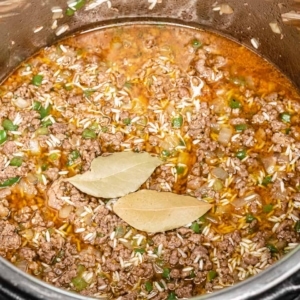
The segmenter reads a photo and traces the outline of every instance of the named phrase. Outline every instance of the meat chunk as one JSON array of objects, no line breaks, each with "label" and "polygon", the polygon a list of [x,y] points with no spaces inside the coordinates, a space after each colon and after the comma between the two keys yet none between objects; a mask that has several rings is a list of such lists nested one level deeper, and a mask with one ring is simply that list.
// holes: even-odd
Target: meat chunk
[{"label": "meat chunk", "polygon": [[247,264],[247,265],[251,265],[253,266],[257,264],[259,262],[259,258],[255,256],[249,254],[245,254],[247,255],[243,256],[243,262]]},{"label": "meat chunk", "polygon": [[180,298],[191,298],[192,296],[193,287],[192,284],[188,284],[188,285],[182,287],[175,290],[175,294]]},{"label": "meat chunk", "polygon": [[5,143],[2,149],[2,151],[6,156],[11,155],[15,153],[17,149],[17,147],[14,141],[9,141]]},{"label": "meat chunk", "polygon": [[21,240],[20,236],[16,233],[16,226],[15,226],[11,224],[7,221],[0,221],[0,249],[3,249],[7,251],[11,249],[15,249],[19,248],[21,244]]},{"label": "meat chunk", "polygon": [[63,197],[64,191],[62,185],[63,180],[57,180],[52,184],[47,193],[47,197],[48,197],[47,201],[49,206],[54,209],[58,210],[61,209],[64,204],[63,200],[61,200],[62,195]]}]

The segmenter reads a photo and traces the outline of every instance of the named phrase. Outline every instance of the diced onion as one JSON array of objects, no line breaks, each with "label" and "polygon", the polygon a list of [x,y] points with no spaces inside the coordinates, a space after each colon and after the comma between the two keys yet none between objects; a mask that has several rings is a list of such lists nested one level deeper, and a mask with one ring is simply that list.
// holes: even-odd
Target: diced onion
[{"label": "diced onion", "polygon": [[224,145],[227,145],[229,143],[233,133],[232,129],[228,127],[223,127],[220,131],[218,138],[218,142],[219,142]]},{"label": "diced onion", "polygon": [[31,139],[29,142],[29,150],[30,150],[32,154],[39,154],[40,152],[40,146],[38,141],[34,139]]},{"label": "diced onion", "polygon": [[33,184],[28,181],[24,178],[19,182],[19,187],[22,191],[25,194],[31,196],[33,196],[37,194],[37,191]]},{"label": "diced onion", "polygon": [[84,221],[86,225],[91,225],[92,221],[92,214],[88,214],[84,217]]},{"label": "diced onion", "polygon": [[31,229],[25,229],[25,230],[21,232],[22,237],[26,238],[27,240],[31,240],[33,238],[34,234],[33,230]]},{"label": "diced onion", "polygon": [[179,145],[179,141],[180,141],[178,137],[179,136],[172,135],[168,135],[168,137],[167,135],[163,141],[161,141],[160,146],[161,148],[169,150],[174,148]]},{"label": "diced onion", "polygon": [[218,192],[218,191],[222,190],[224,186],[221,180],[217,179],[216,179],[213,185],[213,187],[214,191]]},{"label": "diced onion", "polygon": [[28,173],[27,177],[27,181],[31,184],[34,184],[38,183],[38,177],[34,174],[32,173]]},{"label": "diced onion", "polygon": [[19,261],[15,263],[15,266],[24,272],[28,271],[27,270],[28,263],[24,260],[20,261]]},{"label": "diced onion", "polygon": [[[210,105],[211,109],[216,113],[218,114],[222,114],[224,111],[225,106],[225,102],[224,102],[223,98],[219,97],[214,99],[213,99]],[[212,124],[211,126],[217,126],[219,127],[220,126],[217,122],[215,125]]]},{"label": "diced onion", "polygon": [[73,206],[70,205],[66,205],[62,207],[59,211],[58,217],[62,219],[64,219],[68,218],[73,209]]},{"label": "diced onion", "polygon": [[265,157],[261,159],[265,169],[268,174],[273,174],[275,171],[275,167],[277,162],[277,158],[274,156],[267,156],[269,157]]},{"label": "diced onion", "polygon": [[85,207],[80,206],[82,207],[78,207],[76,210],[76,215],[79,216],[85,211],[84,208]]},{"label": "diced onion", "polygon": [[24,99],[20,97],[16,98],[18,99],[13,100],[14,104],[19,108],[26,108],[30,106],[31,102]]},{"label": "diced onion", "polygon": [[218,178],[224,180],[228,177],[228,174],[223,168],[217,167],[213,169],[211,173],[213,173],[211,174]]}]

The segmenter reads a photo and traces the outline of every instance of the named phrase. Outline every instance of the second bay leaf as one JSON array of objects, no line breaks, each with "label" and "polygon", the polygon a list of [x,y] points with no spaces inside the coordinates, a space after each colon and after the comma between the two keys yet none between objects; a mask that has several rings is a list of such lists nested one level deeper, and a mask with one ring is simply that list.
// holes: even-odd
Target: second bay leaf
[{"label": "second bay leaf", "polygon": [[194,197],[175,194],[170,192],[159,192],[151,190],[140,190],[140,191],[126,195],[118,200],[114,205],[113,210],[117,215],[131,226],[139,230],[153,233],[165,231],[178,228],[196,220],[207,212],[212,206],[212,205],[206,202],[198,200]]},{"label": "second bay leaf", "polygon": [[120,197],[135,191],[149,178],[152,173],[162,162],[158,157],[154,157],[147,153],[121,152],[117,152],[105,157],[100,156],[93,160],[91,164],[91,170],[67,179],[65,179],[81,191],[94,197],[111,198]]}]

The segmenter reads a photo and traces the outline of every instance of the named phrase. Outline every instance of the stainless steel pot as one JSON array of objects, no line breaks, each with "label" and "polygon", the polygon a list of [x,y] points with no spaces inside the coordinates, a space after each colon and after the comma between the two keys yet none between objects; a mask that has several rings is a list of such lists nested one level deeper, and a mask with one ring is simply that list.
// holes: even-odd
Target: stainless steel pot
[{"label": "stainless steel pot", "polygon": [[[51,8],[58,6],[65,10],[67,6],[66,1],[60,0],[0,0],[0,82],[22,62],[40,49],[76,32],[117,24],[137,22],[164,22],[207,29],[218,32],[239,42],[258,52],[278,68],[300,89],[300,32],[296,27],[298,21],[289,20],[290,26],[283,23],[281,15],[287,12],[300,10],[299,0],[247,0],[225,0],[235,11],[231,14],[221,14],[212,8],[216,0],[158,0],[156,5],[153,9],[149,9],[150,3],[146,0],[94,0],[100,5],[95,8],[87,11],[81,10],[71,17],[65,17],[57,19],[58,27],[67,24],[68,30],[61,35],[57,35],[57,29],[52,29],[53,22]],[[202,296],[196,299],[234,300],[251,299],[280,299],[284,296],[286,300],[291,299],[292,295],[300,295],[300,276],[296,275],[300,267],[300,252],[298,248],[287,255],[276,264],[260,274],[234,286],[209,295]],[[5,260],[0,258],[0,300],[2,294],[11,299],[88,299],[79,295],[60,290],[23,273]],[[269,22],[277,21],[283,34],[275,34],[270,30]],[[259,42],[259,49],[254,49],[251,42],[253,38]],[[288,18],[300,19],[300,14],[288,14]]]}]

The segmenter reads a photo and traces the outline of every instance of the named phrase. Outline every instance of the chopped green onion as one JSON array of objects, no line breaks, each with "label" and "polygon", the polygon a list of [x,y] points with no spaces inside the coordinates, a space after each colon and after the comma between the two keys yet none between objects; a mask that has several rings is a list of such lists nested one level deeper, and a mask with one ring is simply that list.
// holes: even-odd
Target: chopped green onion
[{"label": "chopped green onion", "polygon": [[4,143],[7,139],[7,134],[5,130],[0,130],[0,145]]},{"label": "chopped green onion", "polygon": [[77,2],[75,6],[74,7],[74,8],[79,9],[83,7],[85,5],[86,1],[87,0],[77,0]]},{"label": "chopped green onion", "polygon": [[247,215],[246,213],[246,223],[250,223],[256,219],[252,214],[248,213]]},{"label": "chopped green onion", "polygon": [[268,175],[267,176],[263,178],[262,183],[262,185],[266,186],[270,183],[272,182],[272,176]]},{"label": "chopped green onion", "polygon": [[90,96],[96,91],[92,89],[88,89],[83,92],[85,96],[85,97],[90,98]]},{"label": "chopped green onion", "polygon": [[285,134],[287,134],[287,135],[291,132],[291,128],[286,128],[285,130]]},{"label": "chopped green onion", "polygon": [[37,136],[40,135],[48,135],[49,133],[48,128],[46,127],[40,127],[42,128],[38,128],[35,133]]},{"label": "chopped green onion", "polygon": [[194,47],[196,49],[201,47],[202,45],[202,43],[197,39],[193,39],[192,42],[193,49]]},{"label": "chopped green onion", "polygon": [[59,157],[60,156],[56,153],[53,153],[49,155],[48,158],[50,161],[56,161]]},{"label": "chopped green onion", "polygon": [[190,228],[195,232],[193,233],[200,233],[200,226],[197,222],[193,222]]},{"label": "chopped green onion", "polygon": [[48,168],[48,164],[44,163],[44,165],[43,163],[41,167],[42,171],[46,171]]},{"label": "chopped green onion", "polygon": [[176,166],[176,171],[178,175],[182,175],[184,173],[185,169],[185,167],[181,166]]},{"label": "chopped green onion", "polygon": [[33,110],[39,111],[39,110],[42,106],[40,102],[38,101],[34,101],[33,106]]},{"label": "chopped green onion", "polygon": [[70,83],[68,83],[64,85],[64,89],[68,91],[71,91],[73,89],[73,85]]},{"label": "chopped green onion", "polygon": [[295,227],[294,228],[297,233],[300,233],[300,220],[299,220],[295,223]]},{"label": "chopped green onion", "polygon": [[134,249],[135,253],[139,253],[144,254],[145,253],[145,249],[141,248],[138,248]]},{"label": "chopped green onion", "polygon": [[101,129],[102,132],[104,133],[108,132],[108,127],[104,126],[102,126]]},{"label": "chopped green onion", "polygon": [[268,213],[270,213],[273,209],[273,205],[269,204],[265,205],[263,207],[263,212]]},{"label": "chopped green onion", "polygon": [[241,150],[236,153],[236,157],[240,159],[241,160],[243,160],[247,155],[246,150]]},{"label": "chopped green onion", "polygon": [[69,154],[68,159],[67,166],[70,166],[74,164],[75,160],[79,158],[80,156],[80,152],[78,150],[74,150]]},{"label": "chopped green onion", "polygon": [[208,222],[207,221],[206,216],[204,215],[199,218],[199,222],[204,223]]},{"label": "chopped green onion", "polygon": [[21,177],[17,176],[18,177],[14,177],[6,180],[0,184],[1,189],[2,187],[6,187],[11,186],[19,181]]},{"label": "chopped green onion", "polygon": [[195,270],[192,270],[189,276],[191,278],[195,278],[196,276],[195,272],[193,271]]},{"label": "chopped green onion", "polygon": [[78,276],[74,278],[70,281],[72,282],[74,286],[77,291],[81,291],[85,289],[88,285],[88,283],[80,276]]},{"label": "chopped green onion", "polygon": [[286,123],[290,123],[291,121],[291,116],[288,112],[284,112],[279,115],[279,116],[281,120],[282,121]]},{"label": "chopped green onion", "polygon": [[98,130],[100,127],[98,123],[96,122],[92,123],[89,127],[89,129],[96,130]]},{"label": "chopped green onion", "polygon": [[209,282],[216,278],[217,276],[217,272],[213,270],[212,270],[208,272],[207,279]]},{"label": "chopped green onion", "polygon": [[229,104],[230,108],[235,109],[240,108],[242,107],[241,102],[233,98],[231,98],[229,102]]},{"label": "chopped green onion", "polygon": [[10,165],[13,166],[20,167],[22,165],[23,159],[22,157],[13,157],[10,162]]},{"label": "chopped green onion", "polygon": [[69,16],[73,16],[75,12],[75,10],[71,8],[67,8],[66,11],[66,15]]},{"label": "chopped green onion", "polygon": [[148,293],[149,293],[153,290],[153,286],[151,282],[147,281],[145,284],[145,288]]},{"label": "chopped green onion", "polygon": [[124,85],[125,87],[129,89],[132,88],[132,83],[128,81],[126,81]]},{"label": "chopped green onion", "polygon": [[52,125],[53,124],[51,120],[49,118],[48,120],[42,121],[42,127],[47,127]]},{"label": "chopped green onion", "polygon": [[271,253],[278,253],[278,249],[272,244],[267,244],[266,246],[269,250]]},{"label": "chopped green onion", "polygon": [[168,268],[164,268],[162,273],[162,277],[166,279],[168,279],[170,276],[170,269]]},{"label": "chopped green onion", "polygon": [[14,131],[18,129],[18,126],[14,124],[13,123],[12,121],[8,119],[4,119],[2,123],[3,128],[9,131]]},{"label": "chopped green onion", "polygon": [[172,292],[168,295],[167,300],[176,300],[177,298],[174,292]]},{"label": "chopped green onion", "polygon": [[129,118],[125,118],[124,120],[123,118],[123,123],[128,126],[129,125],[131,124],[131,119]]},{"label": "chopped green onion", "polygon": [[172,121],[172,127],[176,128],[180,128],[181,127],[183,123],[183,119],[182,115],[177,115],[179,116],[174,117]]},{"label": "chopped green onion", "polygon": [[32,78],[32,84],[36,86],[40,86],[42,83],[43,79],[43,75],[38,75],[40,74],[36,75]]},{"label": "chopped green onion", "polygon": [[82,134],[82,137],[85,139],[95,139],[97,135],[96,134],[94,130],[88,128],[84,130]]},{"label": "chopped green onion", "polygon": [[247,129],[247,125],[245,124],[238,124],[234,126],[236,131],[239,132],[241,132]]},{"label": "chopped green onion", "polygon": [[47,108],[46,108],[42,106],[40,108],[38,111],[39,111],[41,119],[42,119],[49,115],[51,111],[51,105],[48,105]]},{"label": "chopped green onion", "polygon": [[74,160],[75,160],[80,157],[80,152],[77,150],[73,150],[70,154],[70,158]]},{"label": "chopped green onion", "polygon": [[171,155],[170,151],[166,150],[162,150],[161,152],[161,156],[164,157],[169,157]]}]

